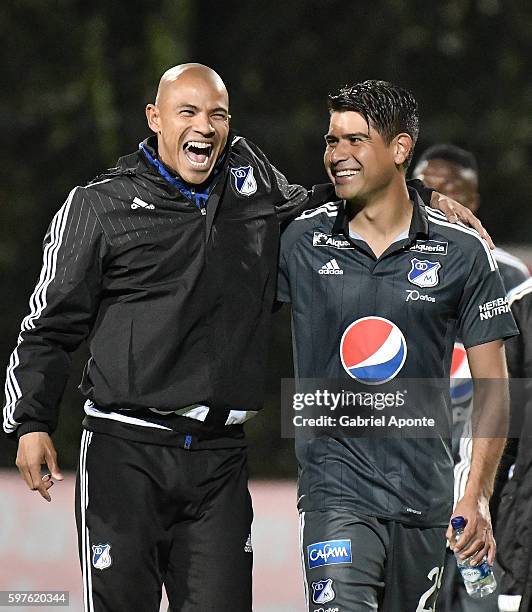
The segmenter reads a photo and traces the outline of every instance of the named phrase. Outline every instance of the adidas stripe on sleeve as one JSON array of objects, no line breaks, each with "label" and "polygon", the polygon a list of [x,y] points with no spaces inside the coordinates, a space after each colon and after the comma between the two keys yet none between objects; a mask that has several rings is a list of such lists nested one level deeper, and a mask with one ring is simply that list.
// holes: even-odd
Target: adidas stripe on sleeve
[{"label": "adidas stripe on sleeve", "polygon": [[101,226],[83,188],[75,188],[52,220],[44,240],[43,262],[39,280],[30,298],[29,311],[22,323],[17,345],[11,356],[6,374],[3,428],[6,433],[19,435],[33,431],[45,431],[50,433],[57,427],[58,407],[69,374],[70,360],[69,353],[76,349],[88,333],[98,306],[102,260],[106,245]]}]

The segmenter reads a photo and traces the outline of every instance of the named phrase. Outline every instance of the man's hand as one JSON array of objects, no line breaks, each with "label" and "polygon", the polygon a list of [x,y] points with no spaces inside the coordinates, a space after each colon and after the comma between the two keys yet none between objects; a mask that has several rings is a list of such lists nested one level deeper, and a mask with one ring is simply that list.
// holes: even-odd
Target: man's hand
[{"label": "man's hand", "polygon": [[471,564],[478,565],[487,554],[488,562],[492,566],[495,558],[496,544],[493,535],[488,499],[484,497],[467,496],[467,493],[456,505],[452,516],[463,516],[467,522],[463,533],[456,543],[453,538],[453,530],[450,522],[446,534],[451,549],[463,559],[473,556]]},{"label": "man's hand", "polygon": [[444,213],[448,221],[452,223],[461,222],[471,227],[477,231],[483,239],[485,239],[491,249],[496,248],[490,236],[483,226],[479,219],[467,208],[454,200],[435,191],[431,195],[431,207],[439,210]]},{"label": "man's hand", "polygon": [[[21,436],[18,443],[18,449],[16,461],[16,465],[28,486],[32,490],[37,490],[43,498],[49,502],[51,501],[51,497],[48,491],[54,484],[52,478],[59,481],[63,480],[57,461],[57,454],[52,441],[48,433],[42,432],[31,432]],[[41,477],[41,464],[46,464],[51,473]]]}]

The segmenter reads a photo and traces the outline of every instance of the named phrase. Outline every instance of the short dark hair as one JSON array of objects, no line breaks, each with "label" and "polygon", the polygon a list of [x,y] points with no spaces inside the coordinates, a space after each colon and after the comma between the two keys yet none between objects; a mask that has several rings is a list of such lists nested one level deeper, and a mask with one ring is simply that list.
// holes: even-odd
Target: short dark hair
[{"label": "short dark hair", "polygon": [[424,151],[416,162],[416,167],[424,162],[435,159],[439,159],[453,163],[462,168],[472,170],[478,177],[478,164],[474,154],[453,144],[442,143],[431,146]]},{"label": "short dark hair", "polygon": [[377,80],[368,80],[349,86],[345,86],[336,93],[328,95],[328,107],[330,112],[354,111],[362,115],[368,124],[372,125],[381,136],[386,144],[390,143],[397,134],[404,132],[411,136],[413,143],[412,149],[403,167],[407,168],[412,158],[413,150],[419,134],[419,117],[417,101],[409,91],[385,81]]}]

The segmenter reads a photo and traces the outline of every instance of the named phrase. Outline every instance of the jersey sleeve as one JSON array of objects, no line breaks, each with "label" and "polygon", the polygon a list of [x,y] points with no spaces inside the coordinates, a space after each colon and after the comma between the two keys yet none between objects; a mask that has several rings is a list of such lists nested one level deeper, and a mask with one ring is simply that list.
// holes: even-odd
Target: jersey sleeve
[{"label": "jersey sleeve", "polygon": [[458,309],[458,318],[459,334],[466,349],[467,348],[500,339],[507,339],[519,333],[511,312],[501,278],[495,261],[486,244],[480,241],[476,256],[466,281]]},{"label": "jersey sleeve", "polygon": [[29,312],[22,322],[17,345],[11,356],[6,374],[3,428],[8,435],[21,435],[34,431],[53,432],[57,425],[59,404],[69,375],[70,355],[88,335],[98,308],[102,274],[102,261],[107,245],[101,226],[83,188],[75,188],[52,220],[43,243],[43,263],[39,279],[29,302]]},{"label": "jersey sleeve", "polygon": [[288,267],[287,258],[287,246],[286,241],[281,240],[281,245],[279,259],[277,281],[277,292],[276,297],[277,301],[285,303],[291,303],[291,298]]}]

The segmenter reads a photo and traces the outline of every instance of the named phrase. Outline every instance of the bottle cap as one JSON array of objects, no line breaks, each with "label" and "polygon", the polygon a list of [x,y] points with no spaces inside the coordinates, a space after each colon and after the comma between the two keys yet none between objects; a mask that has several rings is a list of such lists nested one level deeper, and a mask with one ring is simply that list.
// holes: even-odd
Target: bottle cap
[{"label": "bottle cap", "polygon": [[465,527],[466,523],[466,521],[464,517],[460,516],[456,516],[451,519],[451,524],[454,530],[459,529]]}]

